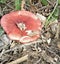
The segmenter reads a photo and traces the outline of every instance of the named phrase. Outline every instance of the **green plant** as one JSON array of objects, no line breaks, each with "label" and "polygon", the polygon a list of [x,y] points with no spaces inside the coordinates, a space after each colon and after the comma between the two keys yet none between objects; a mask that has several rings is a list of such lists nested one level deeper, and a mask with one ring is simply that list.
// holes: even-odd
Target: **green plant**
[{"label": "green plant", "polygon": [[0,0],[0,3],[4,3],[2,4],[6,3],[7,0]]},{"label": "green plant", "polygon": [[58,0],[58,4],[60,5],[60,0]]},{"label": "green plant", "polygon": [[15,0],[15,10],[21,10],[21,1],[23,0]]},{"label": "green plant", "polygon": [[41,0],[41,3],[46,6],[48,5],[48,4],[47,0]]},{"label": "green plant", "polygon": [[56,4],[53,10],[48,17],[45,24],[45,29],[49,24],[49,23],[57,19],[58,19],[59,10],[58,7],[58,0],[56,2]]}]

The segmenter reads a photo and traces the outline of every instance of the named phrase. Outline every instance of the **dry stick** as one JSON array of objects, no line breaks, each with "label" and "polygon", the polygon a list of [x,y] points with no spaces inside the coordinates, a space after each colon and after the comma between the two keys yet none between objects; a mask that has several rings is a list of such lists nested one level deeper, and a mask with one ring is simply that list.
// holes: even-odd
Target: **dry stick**
[{"label": "dry stick", "polygon": [[41,40],[37,40],[37,41],[30,42],[26,44],[23,44],[18,47],[17,46],[5,51],[4,54],[5,54],[16,49],[17,48],[25,47],[26,46],[31,45],[37,43],[42,43],[42,41]]},{"label": "dry stick", "polygon": [[58,39],[59,37],[59,24],[58,22],[57,31],[55,37],[56,38]]},{"label": "dry stick", "polygon": [[38,11],[40,11],[47,8],[51,8],[53,6],[44,6],[38,9]]},{"label": "dry stick", "polygon": [[35,7],[35,6],[32,1],[33,0],[30,0],[30,7],[31,7],[30,11],[32,12],[32,10],[34,14],[36,10],[37,12],[37,7]]},{"label": "dry stick", "polygon": [[25,1],[25,0],[22,0],[21,6],[21,10],[26,10],[24,9]]},{"label": "dry stick", "polygon": [[41,60],[41,58],[36,62],[33,64],[38,64]]},{"label": "dry stick", "polygon": [[1,2],[0,3],[4,4],[8,7],[12,9],[15,9],[13,7],[9,5],[9,2],[8,4]]},{"label": "dry stick", "polygon": [[22,57],[9,63],[6,64],[17,64],[27,60],[28,59],[28,55],[26,55]]},{"label": "dry stick", "polygon": [[55,5],[49,0],[47,0],[49,4],[51,4],[53,6]]}]

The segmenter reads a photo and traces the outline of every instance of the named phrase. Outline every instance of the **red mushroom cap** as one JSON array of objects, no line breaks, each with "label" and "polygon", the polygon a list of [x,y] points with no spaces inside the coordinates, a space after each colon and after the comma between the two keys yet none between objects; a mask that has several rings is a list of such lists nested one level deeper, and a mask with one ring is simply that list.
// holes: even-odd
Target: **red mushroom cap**
[{"label": "red mushroom cap", "polygon": [[27,11],[14,11],[16,12],[12,12],[3,16],[1,20],[1,25],[7,34],[10,39],[14,40],[18,40],[22,43],[26,43],[32,41],[33,41],[40,37],[40,32],[42,27],[41,24],[40,20],[32,13]]}]

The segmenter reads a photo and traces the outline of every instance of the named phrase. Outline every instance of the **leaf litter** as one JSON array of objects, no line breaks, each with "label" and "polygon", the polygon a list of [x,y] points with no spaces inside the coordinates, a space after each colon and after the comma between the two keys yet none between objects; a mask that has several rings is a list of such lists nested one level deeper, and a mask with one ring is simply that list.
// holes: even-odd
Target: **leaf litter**
[{"label": "leaf litter", "polygon": [[[41,23],[43,24],[43,27],[41,33],[41,37],[37,40],[26,44],[22,44],[17,41],[13,41],[8,38],[3,29],[0,29],[1,34],[0,37],[0,64],[14,64],[12,63],[17,64],[23,64],[21,63],[26,64],[60,64],[60,12],[58,18],[59,19],[55,19],[57,20],[52,22],[48,24],[50,25],[46,28],[44,26],[45,23]],[[44,4],[44,0],[42,0],[43,2],[42,4],[40,0],[29,0],[29,3],[28,0],[24,1],[27,2],[23,5],[25,5],[24,8],[26,10],[33,12],[34,14],[38,13],[39,14],[41,14],[47,18],[53,10],[56,3],[56,0],[45,0],[49,3],[48,4]],[[1,17],[7,13],[12,12],[10,11],[14,11],[15,7],[14,9],[15,5],[14,7],[14,0],[7,0],[7,1],[2,3],[1,1],[0,4],[0,20],[1,18]],[[60,3],[58,6],[59,10],[60,8]],[[37,16],[41,17],[39,15]]]}]

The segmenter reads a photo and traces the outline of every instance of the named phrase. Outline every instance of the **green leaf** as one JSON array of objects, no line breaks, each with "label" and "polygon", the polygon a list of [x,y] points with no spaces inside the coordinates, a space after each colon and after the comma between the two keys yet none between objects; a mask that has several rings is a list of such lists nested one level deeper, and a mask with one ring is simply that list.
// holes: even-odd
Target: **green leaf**
[{"label": "green leaf", "polygon": [[46,6],[48,5],[48,4],[47,0],[41,0],[41,3]]},{"label": "green leaf", "polygon": [[6,3],[7,0],[0,0],[0,2],[5,3]]},{"label": "green leaf", "polygon": [[57,7],[53,15],[52,16],[56,18],[57,19],[58,19],[59,9]]},{"label": "green leaf", "polygon": [[0,26],[0,37],[4,32],[4,31]]},{"label": "green leaf", "polygon": [[60,4],[60,0],[58,0],[58,4]]},{"label": "green leaf", "polygon": [[21,1],[23,0],[15,0],[15,10],[21,10]]}]

